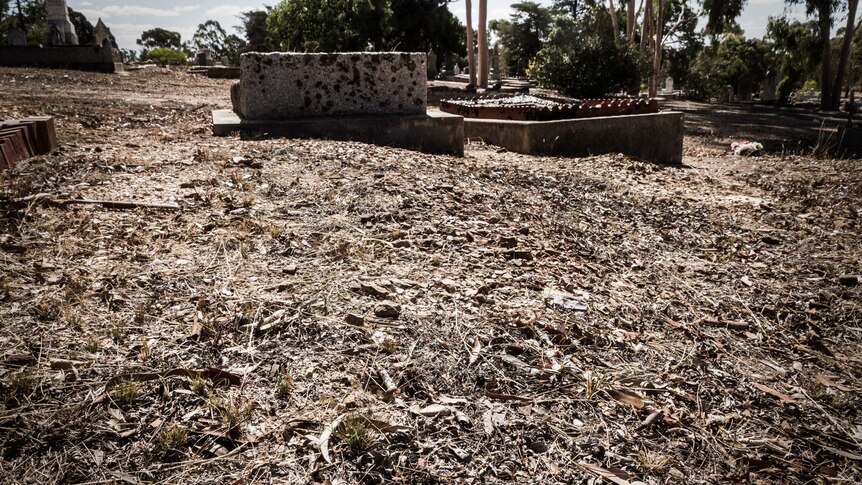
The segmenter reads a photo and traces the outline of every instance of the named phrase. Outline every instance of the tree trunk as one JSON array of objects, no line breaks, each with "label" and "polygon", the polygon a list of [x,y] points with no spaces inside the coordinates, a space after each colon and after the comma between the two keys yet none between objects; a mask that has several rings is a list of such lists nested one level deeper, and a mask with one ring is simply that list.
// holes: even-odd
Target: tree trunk
[{"label": "tree trunk", "polygon": [[469,68],[469,76],[471,86],[476,86],[476,62],[474,48],[474,36],[472,22],[472,4],[471,0],[466,0],[466,18],[467,40],[467,51]]},{"label": "tree trunk", "polygon": [[840,100],[849,58],[851,43],[854,33],[855,20],[858,0],[848,0],[848,17],[838,63],[835,81],[832,89],[831,110],[840,110]]},{"label": "tree trunk", "polygon": [[820,0],[818,8],[818,23],[820,39],[823,45],[823,50],[821,58],[821,110],[829,110],[831,106],[832,95],[831,56],[830,34],[831,28],[831,2]]},{"label": "tree trunk", "polygon": [[609,13],[610,13],[613,32],[613,38],[616,39],[619,37],[619,26],[618,19],[614,2],[614,0],[609,0]]},{"label": "tree trunk", "polygon": [[635,27],[635,0],[628,0],[627,3],[626,32],[628,42],[634,43]]},{"label": "tree trunk", "polygon": [[643,18],[641,26],[641,46],[646,48],[650,47],[651,31],[651,20],[652,12],[651,10],[652,0],[648,0],[646,3],[646,8],[644,9]]},{"label": "tree trunk", "polygon": [[658,11],[656,16],[655,29],[655,40],[653,64],[653,71],[650,79],[649,90],[649,96],[653,97],[657,95],[658,87],[658,79],[661,65],[662,55],[663,15],[664,5],[664,0],[658,0]]},{"label": "tree trunk", "polygon": [[479,87],[488,88],[489,70],[487,27],[487,0],[479,0],[479,10],[478,43],[479,51],[478,56],[479,64],[478,68],[479,82]]}]

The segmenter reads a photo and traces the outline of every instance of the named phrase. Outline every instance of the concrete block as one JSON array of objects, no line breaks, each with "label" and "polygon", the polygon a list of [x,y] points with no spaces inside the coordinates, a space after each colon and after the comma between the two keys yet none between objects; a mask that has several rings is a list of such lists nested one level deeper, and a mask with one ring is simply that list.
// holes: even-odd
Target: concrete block
[{"label": "concrete block", "polygon": [[237,132],[243,136],[264,136],[294,138],[319,138],[335,140],[354,141],[411,149],[431,153],[451,154],[461,156],[464,151],[464,117],[433,110],[420,114],[398,115],[376,115],[300,118],[281,120],[255,120],[243,119],[231,110],[213,110],[213,135],[224,136]]},{"label": "concrete block", "polygon": [[464,119],[464,130],[467,138],[479,138],[490,144],[504,147],[513,152],[528,154],[577,157],[610,153],[620,153],[643,160],[671,164],[682,164],[683,134],[683,112],[661,112],[652,114],[600,117],[550,121],[523,121],[476,119]]},{"label": "concrete block", "polygon": [[420,114],[425,112],[427,100],[426,81],[426,54],[422,53],[361,53],[246,53],[241,56],[240,69],[240,86],[232,97],[234,109],[243,119],[283,119],[292,117],[391,114]]}]

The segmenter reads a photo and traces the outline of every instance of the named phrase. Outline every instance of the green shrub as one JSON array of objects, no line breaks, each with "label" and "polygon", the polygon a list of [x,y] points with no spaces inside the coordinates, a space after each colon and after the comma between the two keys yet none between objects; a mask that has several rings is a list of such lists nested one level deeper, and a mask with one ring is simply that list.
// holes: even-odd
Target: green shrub
[{"label": "green shrub", "polygon": [[187,56],[185,52],[178,50],[165,47],[161,47],[142,53],[141,57],[141,61],[151,60],[161,65],[183,65],[187,64]]},{"label": "green shrub", "polygon": [[630,44],[607,35],[590,33],[581,24],[570,17],[559,17],[546,45],[539,52],[536,59],[539,81],[543,86],[557,90],[568,96],[587,98],[603,97],[621,92],[635,93],[639,90],[641,81],[651,68],[648,56],[638,45]]}]

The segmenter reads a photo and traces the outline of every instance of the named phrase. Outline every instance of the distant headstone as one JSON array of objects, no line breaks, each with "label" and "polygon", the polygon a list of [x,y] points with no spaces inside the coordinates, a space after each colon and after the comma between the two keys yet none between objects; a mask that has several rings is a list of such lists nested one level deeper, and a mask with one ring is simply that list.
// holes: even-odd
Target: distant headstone
[{"label": "distant headstone", "polygon": [[211,66],[214,64],[213,60],[212,55],[209,49],[202,49],[195,54],[195,64],[202,66]]},{"label": "distant headstone", "polygon": [[46,12],[45,38],[46,44],[50,46],[67,45],[78,45],[79,43],[75,28],[69,18],[67,5],[65,0],[46,0],[45,4]]},{"label": "distant headstone", "polygon": [[17,28],[12,28],[7,31],[6,35],[7,41],[10,46],[27,46],[27,41],[26,34],[23,29]]},{"label": "distant headstone", "polygon": [[437,60],[437,56],[432,49],[427,54],[427,79],[434,79],[438,76]]},{"label": "distant headstone", "polygon": [[737,97],[738,101],[744,102],[752,100],[753,82],[751,76],[746,73],[739,77],[737,84]]},{"label": "distant headstone", "polygon": [[228,56],[225,55],[220,57],[220,61],[223,66],[228,66],[230,63]]},{"label": "distant headstone", "polygon": [[93,32],[94,39],[94,43],[100,46],[104,46],[107,40],[109,46],[111,46],[111,32],[103,22],[101,18],[99,18]]},{"label": "distant headstone", "polygon": [[665,85],[663,91],[666,92],[673,92],[674,88],[674,81],[672,77],[668,76],[665,81]]},{"label": "distant headstone", "polygon": [[494,48],[491,61],[494,79],[499,82],[502,78],[502,70],[500,64],[500,60],[499,49],[497,45],[495,45]]},{"label": "distant headstone", "polygon": [[778,80],[778,72],[773,70],[769,70],[766,75],[764,82],[763,87],[761,94],[761,101],[773,101],[777,99],[776,91]]},{"label": "distant headstone", "polygon": [[456,76],[461,74],[461,70],[457,63],[456,65],[455,63],[454,69],[453,71]]}]

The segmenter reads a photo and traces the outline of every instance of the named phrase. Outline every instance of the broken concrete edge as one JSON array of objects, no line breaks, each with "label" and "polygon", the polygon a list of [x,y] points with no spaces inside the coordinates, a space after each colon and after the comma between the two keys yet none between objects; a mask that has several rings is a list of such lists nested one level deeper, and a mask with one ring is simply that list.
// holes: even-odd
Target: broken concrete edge
[{"label": "broken concrete edge", "polygon": [[464,156],[464,117],[429,109],[425,114],[406,114],[331,116],[308,117],[277,120],[244,120],[230,109],[213,110],[213,136],[227,136],[234,132],[244,136],[296,138],[318,138],[345,141],[356,141],[432,153]]},{"label": "broken concrete edge", "polygon": [[465,135],[470,139],[481,139],[487,143],[505,148],[511,151],[525,154],[578,157],[614,153],[620,153],[634,158],[653,162],[678,165],[682,163],[683,139],[683,112],[664,111],[660,113],[547,121],[524,121],[477,119],[466,118],[464,122]]}]

